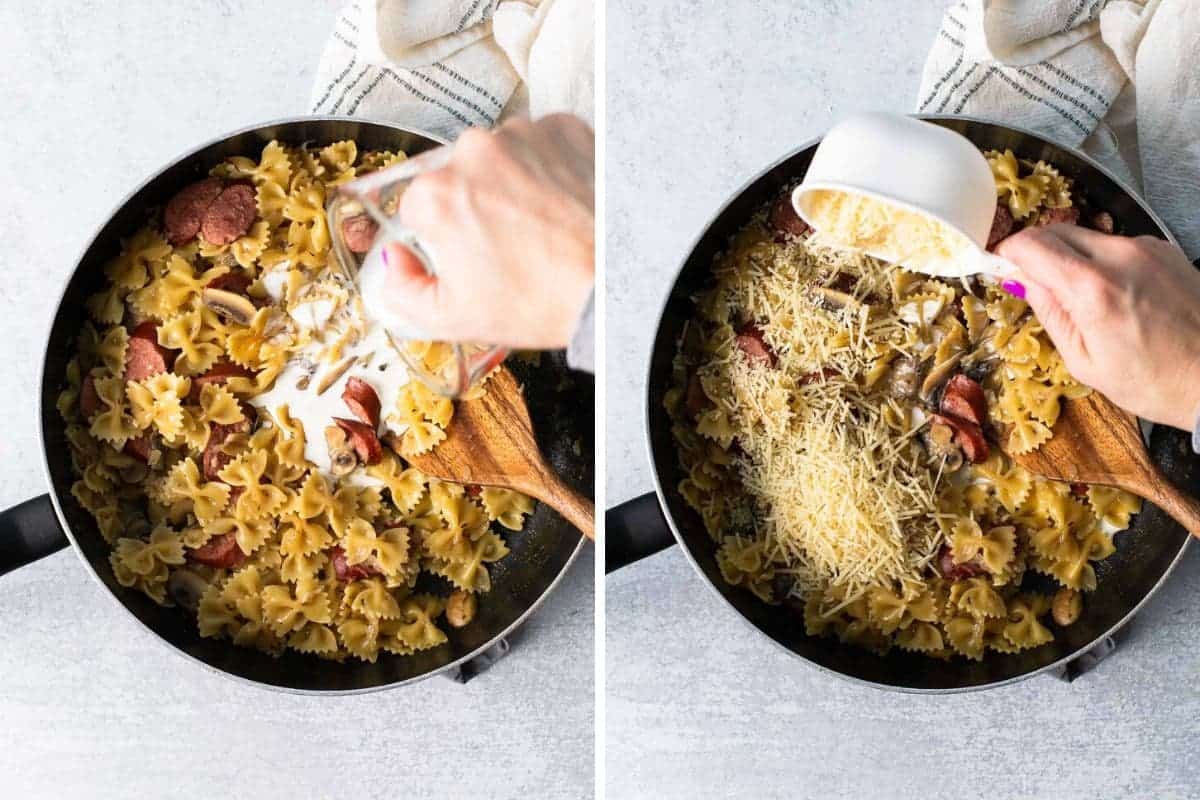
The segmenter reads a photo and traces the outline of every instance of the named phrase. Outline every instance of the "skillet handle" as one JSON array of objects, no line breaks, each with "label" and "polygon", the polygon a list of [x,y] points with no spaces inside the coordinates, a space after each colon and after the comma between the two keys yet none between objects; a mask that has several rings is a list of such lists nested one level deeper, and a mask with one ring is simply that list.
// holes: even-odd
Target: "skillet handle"
[{"label": "skillet handle", "polygon": [[656,494],[652,492],[635,498],[607,510],[605,516],[605,566],[606,574],[661,551],[677,543],[660,508]]},{"label": "skillet handle", "polygon": [[45,494],[0,512],[0,576],[6,573],[56,552],[68,546],[69,541],[61,529],[49,495]]}]

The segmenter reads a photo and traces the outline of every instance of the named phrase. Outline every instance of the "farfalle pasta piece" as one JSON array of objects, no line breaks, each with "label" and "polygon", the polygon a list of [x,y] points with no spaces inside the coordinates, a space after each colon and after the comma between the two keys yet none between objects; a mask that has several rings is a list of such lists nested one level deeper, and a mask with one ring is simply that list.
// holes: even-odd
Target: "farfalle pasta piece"
[{"label": "farfalle pasta piece", "polygon": [[975,661],[979,661],[983,658],[987,630],[983,619],[967,615],[951,617],[943,625],[947,642],[952,649],[959,654]]},{"label": "farfalle pasta piece", "polygon": [[333,502],[333,497],[328,484],[323,475],[318,470],[313,470],[307,477],[293,500],[291,511],[302,519],[309,520],[327,511]]},{"label": "farfalle pasta piece", "polygon": [[126,290],[116,286],[110,286],[90,296],[85,300],[85,307],[92,318],[99,323],[109,325],[119,324],[124,318]]},{"label": "farfalle pasta piece", "polygon": [[511,490],[495,488],[485,488],[480,491],[480,498],[489,519],[510,530],[520,531],[524,524],[524,517],[533,511],[535,502],[532,498]]},{"label": "farfalle pasta piece", "polygon": [[1129,527],[1133,515],[1141,512],[1142,500],[1135,495],[1116,488],[1095,485],[1088,487],[1087,495],[1089,504],[1098,519],[1118,530],[1123,530]]},{"label": "farfalle pasta piece", "polygon": [[139,429],[133,417],[125,413],[125,400],[124,381],[118,377],[94,379],[94,386],[101,408],[92,419],[89,429],[90,436],[108,443],[118,449],[123,448],[128,440],[138,434]]},{"label": "farfalle pasta piece", "polygon": [[154,375],[141,381],[128,381],[125,386],[134,422],[142,430],[152,426],[165,437],[180,436],[184,431],[183,399],[190,393],[190,380],[168,372]]},{"label": "farfalle pasta piece", "polygon": [[423,474],[414,468],[403,468],[396,456],[386,451],[383,458],[379,463],[367,467],[367,474],[383,482],[388,489],[392,502],[401,513],[408,513],[414,508],[426,491],[427,479]]},{"label": "farfalle pasta piece", "polygon": [[366,579],[352,582],[346,588],[342,604],[358,616],[374,620],[400,618],[401,610],[395,598],[383,583],[377,579]]},{"label": "farfalle pasta piece", "polygon": [[1039,611],[1034,603],[1024,596],[1019,596],[1008,602],[1007,621],[1003,629],[1003,636],[1012,647],[1019,651],[1042,645],[1053,640],[1052,632],[1038,621]]},{"label": "farfalle pasta piece", "polygon": [[288,644],[291,648],[303,653],[326,656],[337,654],[338,646],[337,637],[328,625],[311,623],[292,633],[288,639]]},{"label": "farfalle pasta piece", "polygon": [[499,560],[509,553],[508,548],[498,536],[489,531],[470,545],[471,551],[469,557],[460,561],[449,562],[435,559],[429,570],[450,580],[457,588],[470,592],[488,592],[491,587],[490,576],[485,565]]},{"label": "farfalle pasta piece", "polygon": [[116,325],[106,331],[95,348],[95,354],[110,375],[121,375],[124,371],[129,338],[127,330],[122,326]]},{"label": "farfalle pasta piece", "polygon": [[218,383],[208,382],[203,385],[200,394],[200,405],[202,412],[201,418],[204,422],[225,425],[232,425],[243,420],[245,415],[238,401],[226,387]]},{"label": "farfalle pasta piece", "polygon": [[254,450],[233,461],[219,472],[220,479],[226,483],[242,489],[235,506],[236,516],[243,521],[256,520],[273,515],[287,500],[287,496],[281,488],[272,484],[262,482],[268,463],[268,453],[264,450]]},{"label": "farfalle pasta piece", "polygon": [[372,663],[376,661],[380,647],[379,639],[380,621],[365,619],[357,617],[348,617],[337,622],[337,631],[339,639],[348,652],[365,661]]},{"label": "farfalle pasta piece", "polygon": [[193,512],[201,525],[207,526],[218,518],[229,503],[230,487],[220,482],[202,482],[196,462],[191,458],[187,457],[178,462],[167,475],[166,490],[174,500],[191,500]]},{"label": "farfalle pasta piece", "polygon": [[199,632],[202,637],[217,637],[235,632],[242,626],[234,607],[222,599],[222,589],[215,583],[209,585],[200,599],[197,615]]},{"label": "farfalle pasta piece", "polygon": [[985,533],[974,519],[962,518],[956,523],[950,540],[955,564],[961,564],[976,560],[995,576],[1003,573],[1014,555],[1016,544],[1015,528],[1011,526],[1000,526],[992,527]]},{"label": "farfalle pasta piece", "polygon": [[197,375],[210,369],[223,354],[223,348],[211,328],[206,328],[199,307],[168,318],[158,328],[158,342],[164,347],[180,351],[173,369],[186,375]]},{"label": "farfalle pasta piece", "polygon": [[276,635],[283,636],[301,629],[307,623],[329,623],[333,620],[328,601],[324,594],[318,593],[309,598],[301,598],[294,595],[292,588],[286,585],[271,585],[262,590],[262,606],[264,621]]},{"label": "farfalle pasta piece", "polygon": [[324,549],[331,545],[333,540],[328,531],[323,525],[297,515],[288,515],[283,518],[280,525],[281,539],[279,550],[283,556],[296,555],[309,555]]},{"label": "farfalle pasta piece", "polygon": [[935,625],[925,622],[917,622],[897,632],[895,639],[898,648],[912,652],[931,653],[940,651],[946,646],[940,629]]},{"label": "farfalle pasta piece", "polygon": [[1005,601],[986,578],[975,577],[956,582],[950,588],[950,602],[959,613],[967,614],[975,618],[1000,618],[1006,614]]},{"label": "farfalle pasta piece", "polygon": [[1010,149],[1003,152],[992,151],[986,154],[996,185],[998,196],[1006,202],[1014,218],[1020,220],[1029,216],[1043,201],[1049,188],[1050,180],[1045,174],[1032,174],[1020,178],[1020,165]]},{"label": "farfalle pasta piece", "polygon": [[444,602],[439,598],[428,595],[415,595],[400,602],[400,618],[382,621],[380,628],[381,646],[390,652],[400,655],[405,655],[439,646],[447,641],[445,633],[438,628],[434,621],[444,610]]}]

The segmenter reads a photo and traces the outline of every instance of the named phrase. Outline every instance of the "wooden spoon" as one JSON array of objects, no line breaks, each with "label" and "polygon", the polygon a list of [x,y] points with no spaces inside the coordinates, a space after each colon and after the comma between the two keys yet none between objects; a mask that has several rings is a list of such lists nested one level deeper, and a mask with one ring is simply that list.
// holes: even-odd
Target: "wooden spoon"
[{"label": "wooden spoon", "polygon": [[1014,461],[1033,473],[1056,480],[1113,486],[1140,496],[1162,509],[1192,534],[1200,539],[1200,501],[1187,495],[1171,484],[1150,458],[1141,435],[1137,419],[1094,390],[1086,397],[1063,401],[1061,413],[1052,430],[1052,438],[1033,451],[1018,455],[1008,454]]},{"label": "wooden spoon", "polygon": [[594,539],[595,504],[565,484],[543,458],[534,436],[530,415],[519,385],[511,373],[502,367],[486,384],[487,390],[481,398],[458,402],[446,438],[428,453],[405,458],[416,468],[427,475],[446,481],[512,489],[540,500],[553,508],[589,539]]}]

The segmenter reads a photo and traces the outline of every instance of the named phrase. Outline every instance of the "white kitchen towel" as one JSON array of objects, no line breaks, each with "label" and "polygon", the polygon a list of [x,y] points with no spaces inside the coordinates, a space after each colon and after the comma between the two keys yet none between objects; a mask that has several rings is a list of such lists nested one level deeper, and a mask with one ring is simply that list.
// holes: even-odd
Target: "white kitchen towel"
[{"label": "white kitchen towel", "polygon": [[1193,260],[1200,255],[1200,79],[1200,0],[963,0],[947,10],[925,66],[917,102],[920,112],[970,115],[1008,122],[1084,150],[1137,186]]},{"label": "white kitchen towel", "polygon": [[312,113],[357,116],[393,121],[451,139],[468,126],[491,127],[507,116],[569,111],[593,121],[593,0],[355,0],[342,9],[318,68],[312,96]]}]

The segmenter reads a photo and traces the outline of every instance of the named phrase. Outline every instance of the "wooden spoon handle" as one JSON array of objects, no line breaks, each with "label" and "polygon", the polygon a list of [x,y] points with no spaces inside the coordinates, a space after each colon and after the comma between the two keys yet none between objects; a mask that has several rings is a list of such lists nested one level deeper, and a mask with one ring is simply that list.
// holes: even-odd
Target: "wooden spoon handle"
[{"label": "wooden spoon handle", "polygon": [[540,484],[526,487],[524,491],[549,505],[590,540],[594,540],[595,528],[595,508],[593,502],[564,483],[552,470],[546,469]]},{"label": "wooden spoon handle", "polygon": [[1200,501],[1184,493],[1159,475],[1160,479],[1146,486],[1141,494],[1183,526],[1192,535],[1200,539]]}]

